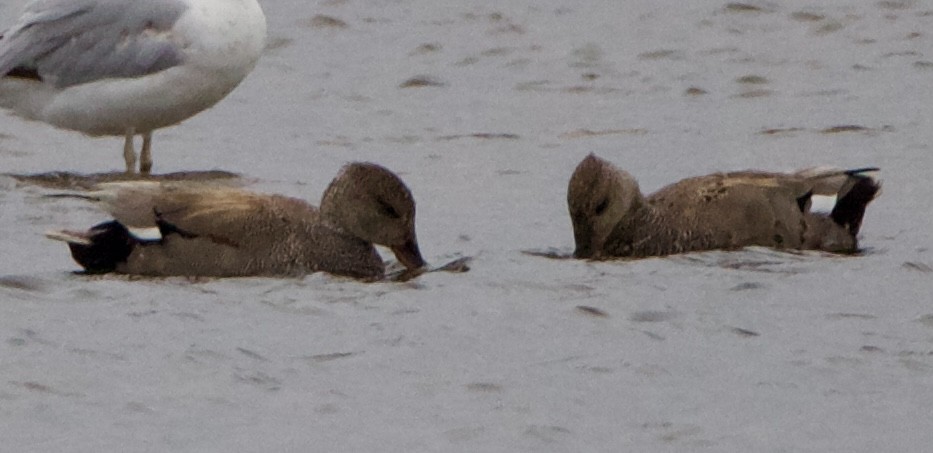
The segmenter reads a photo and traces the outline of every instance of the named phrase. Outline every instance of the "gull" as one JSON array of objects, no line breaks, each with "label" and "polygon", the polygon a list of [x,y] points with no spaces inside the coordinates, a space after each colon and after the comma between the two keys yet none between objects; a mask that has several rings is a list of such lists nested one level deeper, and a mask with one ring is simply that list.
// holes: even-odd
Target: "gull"
[{"label": "gull", "polygon": [[81,132],[91,136],[123,136],[125,140],[123,152],[127,173],[134,173],[137,160],[133,138],[142,135],[142,147],[139,156],[139,174],[150,174],[152,165],[152,134],[154,130],[176,124],[214,105],[232,91],[253,69],[265,44],[266,30],[265,16],[256,0],[34,0],[27,4],[17,22],[0,34],[0,106],[26,119],[45,122],[59,128]]}]

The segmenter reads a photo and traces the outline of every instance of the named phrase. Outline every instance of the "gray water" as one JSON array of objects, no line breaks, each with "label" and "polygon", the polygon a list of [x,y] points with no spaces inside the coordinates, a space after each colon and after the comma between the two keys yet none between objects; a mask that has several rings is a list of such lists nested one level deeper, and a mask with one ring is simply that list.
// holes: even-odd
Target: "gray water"
[{"label": "gray water", "polygon": [[[241,174],[250,188],[317,200],[342,163],[355,160],[377,161],[402,175],[417,198],[420,248],[433,265],[472,256],[469,273],[430,273],[408,282],[366,284],[319,274],[300,279],[151,279],[78,276],[65,246],[42,237],[49,228],[84,228],[106,218],[81,201],[43,198],[55,190],[0,176],[0,438],[9,451],[697,451],[919,451],[930,445],[929,408],[933,402],[933,330],[930,154],[933,8],[920,1],[751,3],[650,1],[560,1],[466,2],[454,6],[427,1],[265,1],[270,44],[254,73],[220,105],[154,137],[155,172],[221,170]],[[881,166],[885,193],[869,207],[861,233],[862,256],[842,257],[754,249],[625,262],[556,261],[522,251],[570,251],[572,239],[565,198],[567,180],[577,162],[592,151],[636,175],[646,193],[687,176],[732,169],[788,170],[816,165]],[[0,115],[0,172],[19,175],[55,171],[95,173],[122,169],[120,138],[94,138]],[[13,21],[23,1],[0,4],[0,27]]]}]

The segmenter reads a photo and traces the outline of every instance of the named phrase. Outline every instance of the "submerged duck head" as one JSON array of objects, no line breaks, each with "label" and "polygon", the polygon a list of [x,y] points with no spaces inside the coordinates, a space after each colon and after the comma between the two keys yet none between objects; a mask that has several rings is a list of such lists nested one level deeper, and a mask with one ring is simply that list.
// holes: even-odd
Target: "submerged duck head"
[{"label": "submerged duck head", "polygon": [[425,265],[418,246],[415,230],[415,202],[408,188],[395,174],[381,166],[370,163],[351,163],[344,167],[324,192],[320,208],[322,217],[334,226],[347,233],[369,242],[389,247],[401,263],[411,269],[419,268]]},{"label": "submerged duck head", "polygon": [[607,240],[617,225],[638,207],[643,197],[636,181],[632,176],[591,153],[577,166],[570,180],[568,190],[568,206],[573,226],[575,243],[574,258],[600,258]]}]

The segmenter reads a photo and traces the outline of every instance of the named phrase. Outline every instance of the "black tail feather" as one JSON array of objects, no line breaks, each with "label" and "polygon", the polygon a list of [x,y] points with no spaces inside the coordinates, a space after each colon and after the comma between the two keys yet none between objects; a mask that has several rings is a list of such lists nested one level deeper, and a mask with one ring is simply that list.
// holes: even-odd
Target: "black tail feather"
[{"label": "black tail feather", "polygon": [[880,189],[880,183],[869,177],[865,176],[860,176],[859,173],[866,171],[873,171],[876,169],[860,169],[851,172],[853,178],[856,178],[852,188],[841,197],[836,203],[830,215],[833,221],[839,225],[847,229],[852,235],[856,235],[859,231],[866,207],[875,197]]},{"label": "black tail feather", "polygon": [[811,190],[802,196],[796,199],[798,206],[801,212],[807,212],[813,195],[813,191]]},{"label": "black tail feather", "polygon": [[109,221],[93,226],[87,233],[87,239],[91,241],[90,245],[70,242],[68,243],[73,259],[89,273],[106,273],[114,271],[119,263],[125,262],[135,246],[140,242],[133,237],[125,226],[116,221]]},{"label": "black tail feather", "polygon": [[863,173],[873,172],[880,171],[880,167],[864,167],[860,168],[847,170],[844,173],[850,176],[855,176],[860,175]]},{"label": "black tail feather", "polygon": [[37,69],[23,66],[15,67],[5,74],[4,73],[3,77],[7,77],[29,79],[39,81],[43,80],[39,73]]},{"label": "black tail feather", "polygon": [[155,222],[161,237],[164,238],[172,234],[177,234],[186,239],[190,239],[198,237],[196,234],[188,232],[165,220],[164,219],[162,213],[154,210]]}]

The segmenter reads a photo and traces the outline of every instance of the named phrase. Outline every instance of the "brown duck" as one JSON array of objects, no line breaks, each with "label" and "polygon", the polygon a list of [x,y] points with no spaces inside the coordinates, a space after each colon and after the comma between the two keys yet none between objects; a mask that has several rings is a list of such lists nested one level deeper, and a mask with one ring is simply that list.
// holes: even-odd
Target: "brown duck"
[{"label": "brown duck", "polygon": [[[849,170],[810,169],[788,174],[747,171],[715,174],[685,179],[665,187],[647,197],[642,194],[636,181],[631,175],[591,153],[576,168],[569,182],[568,202],[576,246],[574,256],[578,258],[645,257],[714,249],[736,249],[748,246],[764,246],[782,249],[815,249],[838,253],[857,252],[857,236],[866,207],[880,192],[880,183],[867,175],[877,168]],[[837,200],[830,214],[811,212],[811,198],[815,195],[835,196]]]},{"label": "brown duck", "polygon": [[[324,192],[319,209],[301,200],[278,195],[267,195],[231,188],[138,182],[104,184],[101,190],[80,196],[97,202],[116,219],[96,225],[86,232],[60,231],[46,234],[51,238],[66,241],[75,260],[89,273],[113,272],[154,276],[297,276],[320,271],[366,279],[376,279],[384,276],[385,266],[373,244],[387,245],[406,268],[415,269],[425,265],[416,240],[414,199],[405,184],[391,171],[372,163],[350,163],[343,168]],[[154,227],[158,227],[159,239],[142,239],[133,235],[128,228]]]}]

